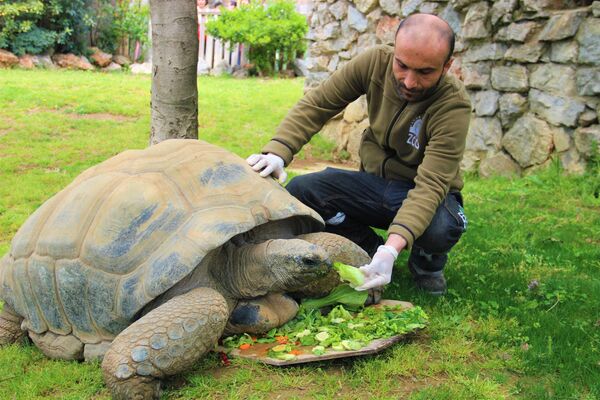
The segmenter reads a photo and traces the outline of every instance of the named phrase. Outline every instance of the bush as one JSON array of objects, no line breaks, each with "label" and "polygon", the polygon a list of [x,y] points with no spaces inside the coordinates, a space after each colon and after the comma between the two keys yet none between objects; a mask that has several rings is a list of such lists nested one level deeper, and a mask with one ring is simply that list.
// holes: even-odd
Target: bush
[{"label": "bush", "polygon": [[305,50],[306,46],[304,38],[308,30],[305,17],[295,11],[294,3],[286,0],[276,0],[265,4],[255,1],[232,10],[221,8],[221,15],[207,24],[207,30],[210,34],[223,40],[234,43],[243,43],[249,45],[249,59],[262,74],[271,74],[276,65],[285,66],[294,59],[297,53]]},{"label": "bush", "polygon": [[0,3],[0,48],[8,49],[19,56],[26,52],[19,44],[15,44],[15,40],[19,35],[26,34],[32,30],[43,14],[44,8],[42,1],[34,0],[22,1],[16,0],[7,0]]},{"label": "bush", "polygon": [[92,44],[96,45],[105,51],[113,53],[117,52],[128,55],[132,52],[131,46],[136,43],[145,44],[148,40],[149,7],[142,5],[140,0],[131,2],[123,0],[119,0],[113,6],[113,2],[109,0],[100,0],[96,12],[97,17],[94,21],[94,25],[95,31],[92,38]]}]

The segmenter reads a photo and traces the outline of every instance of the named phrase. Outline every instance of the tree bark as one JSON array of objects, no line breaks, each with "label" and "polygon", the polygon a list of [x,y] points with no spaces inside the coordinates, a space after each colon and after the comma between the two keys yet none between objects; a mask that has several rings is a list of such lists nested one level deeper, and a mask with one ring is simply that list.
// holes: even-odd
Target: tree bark
[{"label": "tree bark", "polygon": [[151,126],[150,145],[172,138],[198,138],[198,99],[197,82],[198,38],[197,34],[198,22],[196,4],[196,0],[150,0],[152,32],[152,58],[153,64],[151,110]]}]

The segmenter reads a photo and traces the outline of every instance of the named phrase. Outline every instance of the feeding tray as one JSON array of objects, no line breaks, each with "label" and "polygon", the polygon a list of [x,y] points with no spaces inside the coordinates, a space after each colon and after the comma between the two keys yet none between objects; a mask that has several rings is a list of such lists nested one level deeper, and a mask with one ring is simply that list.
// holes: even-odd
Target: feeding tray
[{"label": "feeding tray", "polygon": [[[366,346],[358,350],[349,350],[337,351],[327,347],[325,354],[320,355],[316,355],[312,353],[313,346],[294,346],[294,349],[300,352],[293,360],[282,360],[274,358],[268,356],[268,350],[280,343],[255,343],[249,349],[241,350],[237,348],[228,351],[229,357],[237,357],[256,361],[277,366],[282,366],[350,357],[359,356],[378,353],[405,338],[409,333],[405,333],[382,339],[377,339],[372,341]],[[394,306],[402,305],[402,311],[413,307],[412,303],[394,300],[383,300],[377,304],[369,307]],[[218,350],[225,350],[221,348]]]}]

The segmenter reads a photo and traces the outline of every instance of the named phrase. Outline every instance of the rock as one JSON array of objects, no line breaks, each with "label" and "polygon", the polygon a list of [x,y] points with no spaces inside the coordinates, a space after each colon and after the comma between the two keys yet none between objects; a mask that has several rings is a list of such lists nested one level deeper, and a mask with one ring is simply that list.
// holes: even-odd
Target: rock
[{"label": "rock", "polygon": [[232,77],[238,79],[244,79],[248,77],[249,76],[249,72],[248,70],[244,68],[239,68],[241,69],[236,69],[236,70],[232,72]]},{"label": "rock", "polygon": [[554,147],[557,152],[562,152],[568,150],[571,146],[571,137],[567,130],[561,127],[553,127],[552,130]]},{"label": "rock", "polygon": [[500,122],[497,118],[473,118],[470,124],[466,142],[466,150],[473,151],[493,151],[501,149],[502,130]]},{"label": "rock", "polygon": [[487,157],[480,162],[478,172],[480,177],[487,178],[494,176],[512,177],[520,175],[521,171],[520,167],[510,156],[503,152],[500,152]]},{"label": "rock", "polygon": [[435,2],[425,2],[420,5],[419,10],[420,13],[431,14],[437,14],[438,8],[439,8],[439,4]]},{"label": "rock", "polygon": [[577,96],[577,90],[575,82],[575,70],[571,67],[548,63],[535,66],[530,74],[530,86],[543,91],[570,96]]},{"label": "rock", "polygon": [[587,127],[593,124],[598,122],[598,118],[596,112],[592,110],[585,110],[580,116],[578,121],[578,125],[582,127]]},{"label": "rock", "polygon": [[114,62],[111,62],[109,65],[101,69],[101,71],[105,72],[109,72],[122,71],[122,66]]},{"label": "rock", "polygon": [[302,77],[306,77],[309,73],[308,66],[307,68],[307,63],[304,59],[300,58],[296,58],[294,62],[294,71],[296,75],[297,76]]},{"label": "rock", "polygon": [[492,68],[491,79],[492,87],[497,90],[502,91],[525,92],[529,89],[528,78],[528,73],[526,67],[519,65],[514,65],[512,66],[501,66]]},{"label": "rock", "polygon": [[375,34],[362,34],[364,35],[360,35],[357,41],[356,48],[357,53],[359,54],[376,45],[377,43],[377,38]]},{"label": "rock", "polygon": [[443,19],[448,23],[455,33],[456,35],[460,35],[462,33],[461,30],[462,23],[461,22],[461,17],[459,13],[449,4],[439,13],[439,17]]},{"label": "rock", "polygon": [[552,16],[548,21],[539,36],[539,40],[546,41],[556,41],[572,37],[576,34],[578,29],[586,14],[584,11],[568,11]]},{"label": "rock", "polygon": [[402,3],[401,10],[401,14],[404,18],[405,17],[417,12],[419,8],[423,2],[423,0],[403,0]]},{"label": "rock", "polygon": [[517,45],[512,45],[506,53],[504,58],[509,61],[512,61],[520,63],[534,63],[538,61],[542,55],[544,51],[544,44],[540,42],[533,42]]},{"label": "rock", "polygon": [[366,17],[354,7],[348,7],[348,25],[352,28],[359,32],[365,32],[368,26],[368,21]]},{"label": "rock", "polygon": [[388,14],[393,16],[397,16],[401,14],[401,2],[398,0],[379,0],[379,4],[383,11]]},{"label": "rock", "polygon": [[122,66],[127,66],[131,65],[132,62],[131,61],[127,56],[121,55],[113,55],[112,60],[114,62]]},{"label": "rock", "polygon": [[395,34],[400,21],[399,18],[387,16],[383,16],[380,20],[377,25],[376,32],[376,37],[384,44],[394,44]]},{"label": "rock", "polygon": [[315,72],[324,72],[328,71],[328,66],[331,59],[331,57],[327,56],[321,56],[317,57],[313,57],[308,60],[307,65],[309,70]]},{"label": "rock", "polygon": [[318,72],[314,73],[312,72],[306,77],[305,84],[305,90],[316,87],[317,86],[323,81],[329,77],[329,73],[325,72]]},{"label": "rock", "polygon": [[474,62],[492,60],[498,60],[502,59],[505,52],[507,48],[506,45],[499,43],[488,43],[474,46],[468,49],[464,56],[463,61],[466,62]]},{"label": "rock", "polygon": [[475,171],[480,161],[485,155],[484,152],[482,156],[482,152],[465,150],[460,165],[460,169],[463,171]]},{"label": "rock", "polygon": [[341,33],[341,28],[338,22],[336,21],[325,25],[322,27],[315,28],[314,32],[315,40],[320,40],[322,41],[339,37]]},{"label": "rock", "polygon": [[0,68],[10,68],[16,65],[20,62],[19,61],[18,57],[14,55],[14,54],[8,51],[0,49]]},{"label": "rock", "polygon": [[521,0],[521,4],[523,9],[526,13],[534,13],[536,17],[541,17],[549,15],[548,10],[560,9],[564,0]]},{"label": "rock", "polygon": [[553,137],[552,132],[547,123],[529,114],[516,121],[512,128],[507,132],[502,139],[502,145],[507,152],[524,168],[534,165],[540,164],[547,160],[552,149],[553,143]]},{"label": "rock", "polygon": [[348,8],[348,6],[346,2],[341,1],[337,1],[329,7],[329,12],[333,15],[336,20],[341,20],[345,18],[347,14]]},{"label": "rock", "polygon": [[346,149],[351,155],[351,160],[358,162],[360,159],[358,152],[363,135],[364,131],[369,125],[369,121],[370,120],[366,119],[361,122],[357,124],[356,123],[348,124],[342,128],[342,135],[347,138],[346,141],[347,144]]},{"label": "rock", "polygon": [[491,70],[491,67],[489,63],[476,63],[468,64],[466,63],[461,65],[461,72],[464,84],[469,89],[481,89],[486,88],[489,86]]},{"label": "rock", "polygon": [[73,54],[69,53],[70,54],[55,54],[51,57],[54,62],[58,67],[70,69],[93,70],[94,68],[87,58],[83,56],[77,56]]},{"label": "rock", "polygon": [[474,104],[475,112],[477,116],[493,116],[498,109],[498,101],[500,97],[499,93],[495,91],[491,90],[487,90],[476,92],[474,98]]},{"label": "rock", "polygon": [[486,38],[489,34],[486,24],[489,10],[489,4],[485,1],[481,1],[469,7],[463,23],[461,36],[465,39],[481,39]]},{"label": "rock", "polygon": [[359,11],[364,14],[367,14],[377,7],[379,1],[375,0],[354,0],[354,5],[355,3],[356,8]]},{"label": "rock", "polygon": [[502,126],[506,128],[512,125],[512,123],[518,119],[522,115],[527,111],[527,99],[519,94],[513,93],[508,93],[501,96],[499,100],[499,115]]},{"label": "rock", "polygon": [[25,55],[18,57],[19,62],[18,63],[20,68],[27,69],[31,69],[35,68],[35,65],[33,61],[33,56],[31,55],[25,54]]},{"label": "rock", "polygon": [[93,47],[89,49],[93,51],[93,53],[90,57],[93,63],[97,65],[102,68],[109,66],[112,61],[112,55],[104,52],[98,48],[97,47]]},{"label": "rock", "polygon": [[477,2],[479,0],[450,0],[450,5],[454,7],[455,9],[460,10],[461,10],[472,4]]},{"label": "rock", "polygon": [[595,143],[597,155],[600,150],[600,125],[592,125],[594,126],[578,128],[575,131],[574,137],[575,141],[575,145],[577,149],[584,157],[589,158],[592,154],[593,143]]},{"label": "rock", "polygon": [[368,14],[366,16],[369,26],[369,30],[371,31],[375,29],[383,15],[382,9],[378,7]]},{"label": "rock", "polygon": [[54,69],[56,68],[56,66],[52,61],[50,56],[48,55],[35,55],[37,56],[33,56],[32,60],[34,64],[37,68]]},{"label": "rock", "polygon": [[347,144],[347,139],[343,140],[342,135],[342,128],[344,124],[342,119],[338,117],[333,117],[321,128],[320,135],[329,140],[337,144],[337,150],[341,150],[346,148]]},{"label": "rock", "polygon": [[331,73],[335,72],[338,67],[339,61],[340,59],[338,55],[336,54],[334,54],[331,58],[327,66],[327,71]]},{"label": "rock", "polygon": [[130,70],[132,74],[151,74],[152,72],[152,63],[148,62],[144,63],[135,63],[130,65]]},{"label": "rock", "polygon": [[218,76],[230,74],[232,73],[232,68],[229,63],[225,60],[220,60],[220,61],[216,63],[210,73],[213,76]]},{"label": "rock", "polygon": [[348,105],[345,110],[343,115],[343,119],[348,122],[359,122],[363,120],[367,117],[367,105],[366,96],[363,95],[353,102]]},{"label": "rock", "polygon": [[600,1],[594,1],[592,4],[592,13],[594,17],[600,17]]},{"label": "rock", "polygon": [[600,68],[585,68],[581,67],[577,69],[576,76],[576,84],[578,93],[583,96],[594,96],[600,94]]},{"label": "rock", "polygon": [[550,59],[551,61],[561,63],[569,63],[573,62],[577,59],[578,49],[578,45],[576,41],[566,40],[568,41],[554,42],[551,44]]},{"label": "rock", "polygon": [[492,24],[495,25],[499,22],[506,23],[512,22],[512,13],[516,8],[519,0],[497,0],[493,1],[493,5],[490,12],[490,19]]},{"label": "rock", "polygon": [[500,29],[496,35],[495,39],[499,41],[514,41],[523,43],[538,26],[537,22],[533,22],[528,22],[512,23],[509,25]]},{"label": "rock", "polygon": [[579,55],[578,59],[579,63],[599,65],[600,63],[600,18],[588,18],[582,23],[576,38],[579,44]]},{"label": "rock", "polygon": [[571,127],[576,127],[579,116],[585,109],[585,104],[577,100],[571,98],[554,95],[540,91],[536,89],[531,89],[529,93],[530,109],[547,121],[555,125],[563,125]]},{"label": "rock", "polygon": [[581,175],[585,172],[586,164],[575,147],[572,147],[567,151],[559,154],[559,158],[563,169],[567,174]]}]

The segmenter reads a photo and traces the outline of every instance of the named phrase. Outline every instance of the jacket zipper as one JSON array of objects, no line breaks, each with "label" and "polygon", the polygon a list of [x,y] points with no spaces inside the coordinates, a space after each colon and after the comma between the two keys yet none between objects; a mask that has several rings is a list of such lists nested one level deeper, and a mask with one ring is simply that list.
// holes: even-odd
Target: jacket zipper
[{"label": "jacket zipper", "polygon": [[[394,116],[387,130],[385,138],[385,146],[389,149],[391,149],[390,142],[391,132],[393,127],[399,118],[404,109],[406,108],[407,102],[405,102],[401,108],[397,112]],[[393,157],[393,153],[384,158],[381,167],[381,175],[385,180],[385,166],[388,161]]]}]

